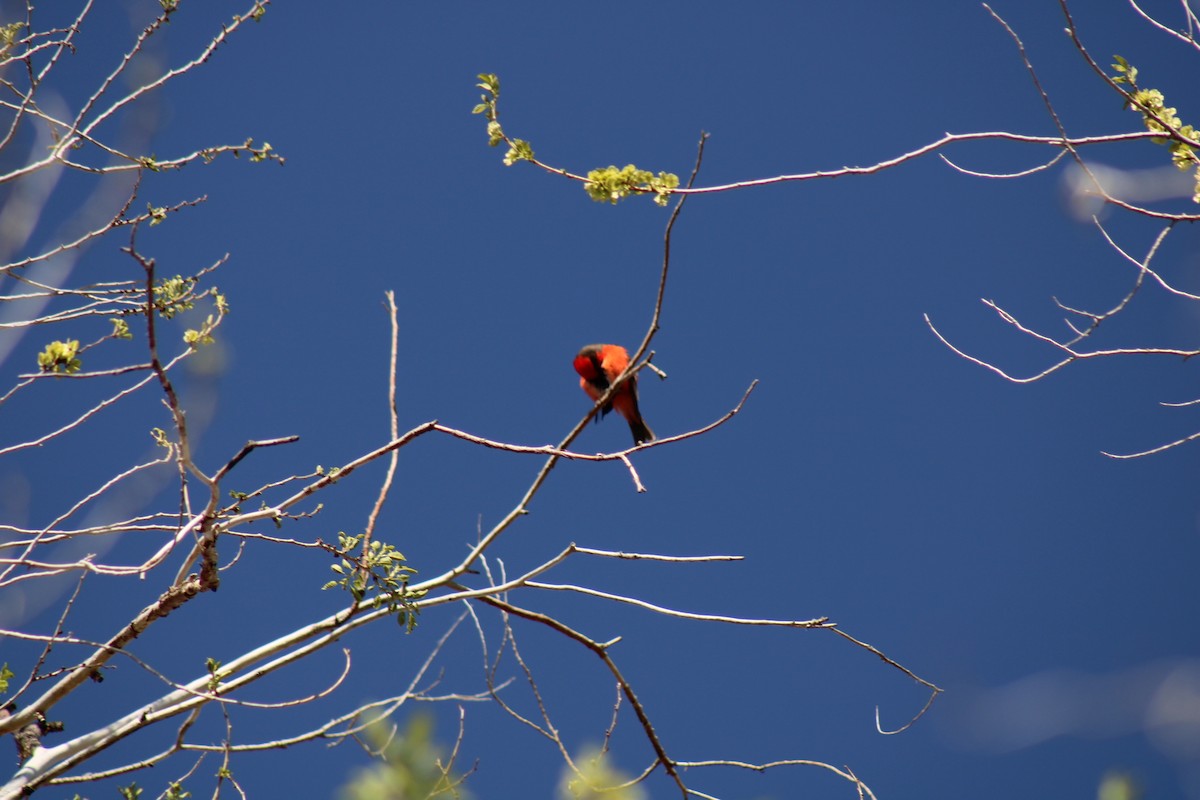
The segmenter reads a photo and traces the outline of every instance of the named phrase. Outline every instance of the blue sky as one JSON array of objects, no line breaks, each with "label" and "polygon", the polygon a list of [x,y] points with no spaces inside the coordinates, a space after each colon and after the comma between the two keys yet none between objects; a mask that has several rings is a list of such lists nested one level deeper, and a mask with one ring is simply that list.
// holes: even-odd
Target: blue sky
[{"label": "blue sky", "polygon": [[[873,176],[802,182],[692,198],[678,221],[656,360],[670,379],[641,378],[642,412],[661,437],[710,423],[760,381],[742,414],[711,434],[633,457],[648,493],[637,494],[620,464],[565,463],[491,556],[515,575],[573,542],[598,548],[683,555],[739,553],[738,564],[654,565],[572,561],[553,577],[689,611],[801,620],[824,615],[945,690],[928,715],[900,736],[874,732],[876,706],[886,728],[904,724],[927,699],[911,679],[829,633],[710,627],[560,594],[512,596],[605,640],[644,701],[670,753],[679,760],[808,758],[849,766],[883,798],[1090,797],[1108,770],[1129,770],[1153,798],[1200,798],[1200,648],[1195,445],[1133,462],[1101,456],[1159,445],[1200,428],[1194,410],[1159,406],[1196,397],[1195,364],[1168,357],[1082,362],[1034,385],[1016,386],[954,355],[928,331],[923,313],[958,346],[1022,375],[1038,372],[1057,356],[1004,324],[978,300],[987,297],[1054,336],[1066,331],[1052,297],[1077,307],[1110,307],[1136,275],[1066,202],[1064,165],[1012,182],[966,177],[931,156]],[[162,205],[205,193],[208,200],[140,238],[166,271],[186,273],[231,254],[214,279],[233,309],[218,338],[215,374],[180,379],[198,429],[197,461],[213,471],[247,440],[299,434],[300,443],[255,454],[235,471],[232,489],[350,460],[387,441],[387,290],[396,291],[400,326],[399,403],[402,430],[431,419],[491,439],[533,445],[555,442],[589,409],[570,362],[579,346],[600,340],[636,346],[653,310],[667,212],[646,200],[597,205],[576,184],[500,160],[472,109],[479,71],[502,77],[501,120],[545,161],[579,173],[611,164],[687,173],[701,130],[711,133],[699,185],[876,163],[951,133],[999,130],[1052,136],[1054,129],[1009,37],[979,4],[611,3],[600,5],[356,4],[351,11],[282,2],[155,100],[160,127],[147,149],[162,158],[216,143],[267,139],[288,161],[283,167],[226,159],[147,179],[141,201]],[[404,450],[380,530],[426,576],[442,571],[516,503],[541,462],[429,436]],[[137,644],[178,681],[193,678],[199,665],[332,612],[339,598],[317,592],[329,565],[311,553],[251,546],[215,595],[201,598]],[[43,525],[71,498],[149,449],[143,431],[168,420],[153,396],[119,409],[87,436],[0,464],[0,479],[33,487],[25,506],[0,498],[8,518]],[[999,2],[992,7],[1017,30],[1071,135],[1129,132],[1140,124],[1071,48],[1057,3]],[[332,699],[287,717],[244,712],[239,737],[276,737],[402,687],[453,614],[436,610],[407,638],[388,628],[349,637],[354,677]],[[553,748],[490,706],[468,705],[464,756],[477,797],[550,796],[560,768]],[[607,723],[614,689],[594,657],[532,625],[517,625],[520,642],[572,747],[596,743]],[[1084,41],[1104,65],[1119,52],[1190,121],[1200,106],[1187,49],[1141,22],[1127,5],[1074,8]],[[330,796],[362,753],[318,746],[235,761],[234,770],[253,796]],[[1098,346],[1196,346],[1196,306],[1149,288],[1099,336]],[[851,796],[820,772],[789,767],[766,774],[692,771],[696,788],[720,797]],[[288,535],[312,540],[362,528],[383,470],[377,465],[333,488],[319,517],[287,527]],[[111,66],[133,26],[95,10],[60,87],[69,100]],[[163,589],[150,579],[143,598],[97,579],[74,630],[101,639]],[[218,22],[241,8],[183,3],[155,51],[171,66],[188,58]],[[988,142],[952,147],[946,154],[969,170],[1026,170],[1047,156],[1033,146]],[[1200,233],[1180,225],[1156,262],[1182,289],[1200,290]],[[332,653],[255,690],[254,699],[281,700],[319,690],[341,665]],[[75,731],[144,700],[118,691],[118,681],[58,709]],[[480,689],[478,643],[461,631],[446,654],[444,691]],[[1166,164],[1166,151],[1143,141],[1087,151],[1097,163],[1131,169]],[[82,403],[65,382],[5,416],[45,423]],[[89,249],[76,268],[110,280],[134,269],[115,242]],[[1146,252],[1157,226],[1111,213],[1103,222],[1134,255]],[[576,440],[582,453],[625,448],[629,430],[611,417]],[[629,717],[616,740],[618,766],[640,771],[650,754]],[[145,733],[114,751],[113,762],[154,749]],[[12,377],[40,347],[29,338],[4,367]],[[80,197],[67,181],[51,207],[67,214]],[[453,738],[455,708],[439,706],[439,737]],[[155,4],[131,4],[140,27]],[[653,798],[672,796],[669,784],[651,780]],[[1155,8],[1176,25],[1177,3]]]}]

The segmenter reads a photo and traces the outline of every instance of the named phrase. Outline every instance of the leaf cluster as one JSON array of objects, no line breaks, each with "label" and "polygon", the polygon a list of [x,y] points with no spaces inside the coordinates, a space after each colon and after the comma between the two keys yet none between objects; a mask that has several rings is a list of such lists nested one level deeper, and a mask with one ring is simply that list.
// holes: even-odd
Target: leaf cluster
[{"label": "leaf cluster", "polygon": [[193,291],[196,284],[195,278],[184,278],[177,275],[173,277],[161,279],[153,290],[153,303],[160,316],[166,319],[172,319],[176,314],[194,308]]},{"label": "leaf cluster", "polygon": [[[203,345],[208,345],[213,344],[214,340],[211,334],[216,327],[220,320],[209,314],[200,328],[186,330],[183,337],[184,342],[193,348]],[[226,312],[219,301],[218,307],[222,315]],[[222,295],[217,295],[218,300],[224,299]]]},{"label": "leaf cluster", "polygon": [[593,749],[576,758],[577,770],[565,769],[559,783],[557,794],[558,800],[645,800],[647,794],[637,782],[614,766],[605,751]]},{"label": "leaf cluster", "polygon": [[361,557],[355,558],[350,554],[359,548],[365,535],[349,535],[344,532],[338,532],[340,562],[331,565],[331,570],[341,577],[326,583],[322,589],[340,588],[348,592],[356,603],[363,601],[372,586],[379,592],[369,601],[375,609],[386,605],[389,611],[397,615],[397,620],[409,633],[415,628],[418,609],[414,602],[425,594],[408,590],[408,580],[417,570],[406,565],[406,557],[392,545],[372,539]]},{"label": "leaf cluster", "polygon": [[481,102],[474,107],[472,113],[485,115],[487,122],[488,145],[494,147],[502,143],[509,143],[509,149],[504,156],[503,163],[508,167],[519,161],[534,161],[534,155],[530,142],[520,139],[509,139],[504,132],[498,119],[498,100],[500,92],[500,83],[497,75],[486,73],[482,73],[477,76],[481,82],[476,85],[485,91],[480,97]]},{"label": "leaf cluster", "polygon": [[[619,169],[614,166],[592,170],[583,181],[585,190],[595,201],[615,204],[626,197],[636,194],[654,194],[655,203],[665,207],[669,196],[679,185],[678,175],[659,171],[658,175],[631,165]],[[498,101],[500,93],[500,80],[494,73],[480,73],[477,87],[484,90],[479,102],[471,113],[484,115],[487,120],[488,145],[494,147],[506,142],[510,146],[502,162],[508,167],[519,161],[531,161],[545,169],[573,178],[581,179],[562,170],[549,167],[536,161],[532,147],[528,141],[508,137],[498,120]]]},{"label": "leaf cluster", "polygon": [[1119,55],[1115,55],[1112,66],[1116,74],[1112,77],[1113,83],[1128,85],[1132,91],[1128,94],[1128,107],[1141,114],[1147,130],[1153,133],[1163,133],[1167,136],[1151,139],[1154,143],[1168,146],[1174,166],[1183,171],[1195,168],[1196,182],[1193,201],[1200,204],[1200,158],[1195,149],[1200,146],[1200,136],[1192,125],[1185,125],[1178,115],[1176,108],[1166,106],[1165,97],[1160,90],[1140,88],[1137,84],[1138,70]]},{"label": "leaf cluster", "polygon": [[449,757],[433,738],[433,719],[422,712],[411,717],[404,729],[400,730],[385,717],[371,721],[366,729],[366,738],[371,750],[379,754],[378,762],[358,772],[351,782],[342,787],[338,794],[339,800],[396,800],[400,798],[453,798],[457,800],[469,800],[471,794],[461,785],[466,776],[453,769],[453,756]]},{"label": "leaf cluster", "polygon": [[81,368],[81,360],[77,357],[80,345],[79,340],[56,341],[48,344],[44,350],[37,356],[38,366],[42,372],[53,373],[77,373]]},{"label": "leaf cluster", "polygon": [[660,171],[657,175],[630,164],[620,169],[614,166],[593,170],[588,173],[585,188],[594,201],[615,203],[632,194],[655,193],[655,204],[665,206],[672,191],[678,187],[679,179],[677,175]]},{"label": "leaf cluster", "polygon": [[24,22],[14,22],[6,25],[0,26],[0,55],[5,54],[17,43],[20,41],[19,35],[28,25]]}]

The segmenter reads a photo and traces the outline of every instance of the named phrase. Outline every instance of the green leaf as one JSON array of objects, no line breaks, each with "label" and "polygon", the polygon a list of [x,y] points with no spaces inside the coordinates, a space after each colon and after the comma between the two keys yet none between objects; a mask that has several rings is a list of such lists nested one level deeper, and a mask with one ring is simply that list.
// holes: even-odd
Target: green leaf
[{"label": "green leaf", "polygon": [[114,329],[111,335],[113,338],[124,339],[132,339],[133,337],[125,320],[121,318],[114,318],[109,321],[113,324]]},{"label": "green leaf", "polygon": [[481,73],[476,76],[481,82],[478,84],[479,88],[485,89],[498,97],[500,90],[500,82],[497,75],[488,73]]},{"label": "green leaf", "polygon": [[1130,66],[1126,60],[1119,55],[1113,55],[1115,62],[1111,65],[1116,72],[1121,73],[1113,77],[1114,83],[1135,85],[1137,74],[1136,68]]}]

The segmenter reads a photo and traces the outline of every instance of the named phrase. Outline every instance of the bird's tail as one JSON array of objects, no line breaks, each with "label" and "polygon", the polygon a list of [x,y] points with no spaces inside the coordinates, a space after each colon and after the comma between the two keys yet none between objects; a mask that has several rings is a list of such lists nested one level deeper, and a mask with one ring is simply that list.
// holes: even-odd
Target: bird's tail
[{"label": "bird's tail", "polygon": [[635,444],[639,445],[643,443],[652,441],[656,438],[653,432],[639,415],[628,420]]}]

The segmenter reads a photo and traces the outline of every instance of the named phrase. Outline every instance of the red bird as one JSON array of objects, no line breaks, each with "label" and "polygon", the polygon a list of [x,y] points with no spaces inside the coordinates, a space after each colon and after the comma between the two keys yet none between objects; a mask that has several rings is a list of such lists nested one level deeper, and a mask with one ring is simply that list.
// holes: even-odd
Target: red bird
[{"label": "red bird", "polygon": [[[626,369],[629,363],[628,353],[622,346],[608,344],[595,344],[584,347],[576,356],[573,363],[574,369],[581,377],[580,386],[594,403]],[[639,413],[636,375],[625,381],[600,412],[601,418],[614,408],[625,418],[629,425],[636,445],[654,440],[655,436]]]}]

